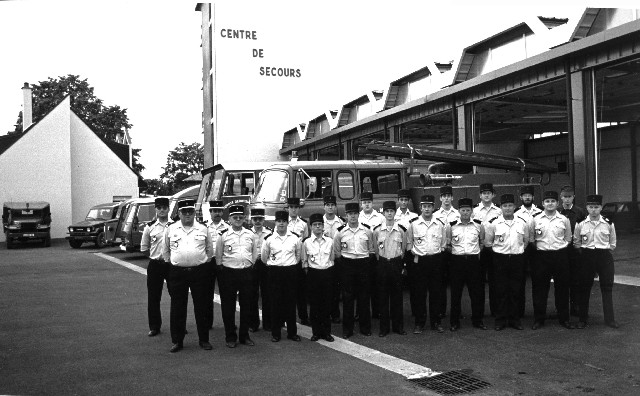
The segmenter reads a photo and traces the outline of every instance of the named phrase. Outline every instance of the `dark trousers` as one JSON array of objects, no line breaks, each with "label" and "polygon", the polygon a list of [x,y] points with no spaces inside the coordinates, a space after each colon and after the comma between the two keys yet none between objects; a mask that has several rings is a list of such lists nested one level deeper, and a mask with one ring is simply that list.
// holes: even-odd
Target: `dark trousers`
[{"label": "dark trousers", "polygon": [[402,274],[403,262],[403,256],[391,259],[387,259],[383,257],[378,258],[376,269],[376,291],[379,307],[378,311],[380,316],[380,333],[389,333],[391,323],[391,328],[396,332],[401,332],[404,330],[403,313]]},{"label": "dark trousers", "polygon": [[273,337],[281,338],[281,325],[286,322],[288,336],[292,336],[297,335],[296,314],[296,295],[298,274],[296,265],[290,266],[267,266],[268,285],[270,298],[271,324],[271,332]]},{"label": "dark trousers", "polygon": [[266,265],[258,258],[253,268],[253,275],[250,317],[250,327],[256,329],[260,327],[260,319],[259,310],[262,309],[262,318],[263,328],[270,329],[270,307],[269,294],[267,288],[267,272]]},{"label": "dark trousers", "polygon": [[492,316],[495,316],[497,309],[497,303],[495,285],[496,287],[495,281],[493,261],[493,249],[484,247],[481,251],[480,257],[482,272],[483,270],[483,279],[486,279],[489,287],[489,302],[490,312]]},{"label": "dark trousers", "polygon": [[182,344],[185,334],[189,291],[190,289],[193,303],[198,336],[200,341],[209,341],[209,329],[206,325],[206,320],[207,300],[209,293],[208,288],[210,284],[209,276],[210,272],[205,263],[194,267],[183,267],[171,266],[169,273],[168,284],[168,289],[171,297],[170,326],[171,336],[173,344]]},{"label": "dark trousers", "polygon": [[354,303],[356,299],[359,307],[359,324],[361,333],[371,333],[371,316],[369,304],[370,297],[369,284],[370,258],[354,259],[340,258],[343,305],[343,332],[346,334],[352,334],[354,329]]},{"label": "dark trousers", "polygon": [[580,263],[579,251],[570,244],[567,250],[568,250],[570,278],[569,291],[570,311],[575,317],[577,314],[577,289],[580,287],[576,284],[576,280],[579,276],[578,272],[581,272]]},{"label": "dark trousers", "polygon": [[544,322],[546,318],[546,312],[548,295],[550,287],[550,279],[554,278],[555,303],[558,313],[558,318],[561,323],[569,320],[569,261],[566,247],[562,249],[551,251],[545,251],[537,250],[532,268],[532,288],[534,312],[534,320],[537,322]]},{"label": "dark trousers", "polygon": [[448,288],[451,284],[451,260],[452,254],[448,251],[441,252],[443,256],[442,263],[442,283],[440,297],[440,313],[441,317],[446,316],[447,308],[447,292]]},{"label": "dark trousers", "polygon": [[520,318],[525,317],[526,297],[526,290],[527,272],[531,273],[531,266],[533,265],[533,261],[535,253],[535,247],[529,243],[525,248],[523,259],[523,270],[524,274],[522,278],[520,290],[520,294],[518,299],[519,309],[518,313]]},{"label": "dark trousers", "polygon": [[301,321],[307,321],[309,317],[308,315],[307,302],[307,295],[306,276],[302,267],[301,263],[296,264],[297,278],[298,276],[297,283],[296,301],[298,316]]},{"label": "dark trousers", "polygon": [[467,286],[468,291],[471,302],[472,318],[472,324],[478,324],[482,322],[484,313],[485,297],[485,292],[484,281],[479,256],[477,255],[452,255],[450,263],[451,291],[451,301],[450,324],[460,326],[461,302],[464,286]]},{"label": "dark trousers", "polygon": [[310,317],[312,330],[312,334],[321,337],[330,335],[331,331],[331,320],[330,316],[333,292],[334,267],[324,269],[317,269],[309,268],[307,275],[307,287],[310,306]]},{"label": "dark trousers", "polygon": [[217,270],[216,260],[214,256],[206,265],[209,273],[209,278],[207,302],[207,306],[205,319],[205,323],[207,328],[211,328],[213,326],[214,316],[214,305],[213,301],[214,295]]},{"label": "dark trousers", "polygon": [[494,252],[493,257],[495,273],[497,308],[495,322],[496,326],[506,325],[508,322],[512,324],[520,324],[519,305],[519,298],[522,285],[522,279],[524,276],[524,254],[501,254]]},{"label": "dark trousers", "polygon": [[414,290],[412,295],[415,299],[414,305],[415,313],[415,326],[425,326],[427,317],[427,297],[428,301],[430,323],[432,326],[440,324],[440,299],[442,283],[441,277],[442,253],[432,255],[418,256],[418,263],[413,263],[411,273],[411,288]]},{"label": "dark trousers", "polygon": [[414,289],[412,285],[413,274],[414,264],[413,260],[414,258],[413,254],[409,251],[406,251],[404,259],[406,271],[406,277],[408,281],[409,291],[410,308],[412,317],[416,317],[415,310],[415,303],[416,299],[414,295]]},{"label": "dark trousers", "polygon": [[606,249],[589,249],[581,248],[579,271],[576,272],[577,278],[575,283],[576,287],[576,300],[579,320],[587,323],[589,310],[589,301],[595,273],[599,275],[599,281],[602,299],[604,318],[605,323],[609,323],[615,320],[614,316],[612,292],[614,281],[614,261],[610,250]]},{"label": "dark trousers", "polygon": [[147,269],[148,310],[148,321],[150,330],[160,330],[162,323],[160,304],[165,280],[167,279],[170,267],[170,264],[160,260],[150,259]]},{"label": "dark trousers", "polygon": [[332,284],[332,297],[331,314],[331,318],[335,320],[340,318],[340,312],[341,288],[340,275],[341,273],[339,260],[335,260],[334,265],[333,277]]},{"label": "dark trousers", "polygon": [[[225,342],[234,342],[238,340],[238,335],[241,342],[245,340],[249,337],[248,331],[251,311],[251,303],[253,279],[253,267],[238,269],[220,266],[218,279],[221,302],[222,317],[225,330]],[[240,322],[237,335],[236,332],[235,319],[236,305],[238,299],[240,307]]]},{"label": "dark trousers", "polygon": [[369,263],[369,284],[370,298],[371,318],[380,318],[379,309],[379,299],[378,293],[374,292],[377,288],[377,261],[374,256]]}]

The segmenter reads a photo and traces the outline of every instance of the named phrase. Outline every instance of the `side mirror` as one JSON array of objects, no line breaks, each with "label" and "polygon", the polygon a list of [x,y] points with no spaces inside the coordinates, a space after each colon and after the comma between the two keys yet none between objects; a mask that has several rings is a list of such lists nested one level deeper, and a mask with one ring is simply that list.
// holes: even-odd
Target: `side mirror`
[{"label": "side mirror", "polygon": [[303,207],[305,204],[305,200],[306,199],[302,198],[300,200],[300,207]]},{"label": "side mirror", "polygon": [[315,193],[317,190],[317,178],[315,177],[308,179],[308,181],[307,181],[310,193]]}]

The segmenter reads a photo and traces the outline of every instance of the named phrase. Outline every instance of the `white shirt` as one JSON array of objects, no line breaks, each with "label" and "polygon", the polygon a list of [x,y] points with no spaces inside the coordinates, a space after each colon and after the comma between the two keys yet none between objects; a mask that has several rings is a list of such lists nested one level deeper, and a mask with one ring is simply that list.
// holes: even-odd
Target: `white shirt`
[{"label": "white shirt", "polygon": [[335,214],[333,220],[328,220],[326,214],[323,216],[324,222],[324,235],[329,237],[333,239],[338,228],[345,224],[345,220]]},{"label": "white shirt", "polygon": [[262,245],[261,255],[261,259],[266,265],[275,266],[292,266],[297,264],[301,258],[301,239],[290,231],[288,230],[286,234],[282,236],[276,232],[268,236]]},{"label": "white shirt", "polygon": [[399,223],[408,229],[409,227],[409,222],[414,219],[418,217],[418,214],[412,212],[407,209],[406,212],[403,213],[400,208],[398,208],[394,217],[394,221]]},{"label": "white shirt", "polygon": [[494,252],[501,254],[523,254],[526,246],[529,242],[530,235],[529,226],[529,222],[522,217],[516,216],[511,220],[506,220],[502,215],[497,218],[488,222],[485,226],[485,246],[491,247]]},{"label": "white shirt", "polygon": [[289,217],[289,221],[287,227],[288,230],[296,234],[301,238],[306,238],[309,234],[309,228],[307,222],[298,215],[295,220]]},{"label": "white shirt", "polygon": [[331,268],[334,264],[334,256],[333,243],[332,239],[326,236],[322,235],[319,237],[312,235],[302,242],[301,256],[302,256],[302,268],[324,269]]},{"label": "white shirt", "polygon": [[484,238],[484,229],[480,221],[475,219],[465,223],[457,220],[450,225],[448,240],[450,240],[453,255],[475,255],[480,253],[480,245]]},{"label": "white shirt", "polygon": [[595,249],[607,249],[614,250],[617,245],[617,240],[615,228],[613,223],[601,216],[595,221],[591,221],[589,217],[576,225],[573,238],[574,243],[574,247],[578,248]]},{"label": "white shirt", "polygon": [[374,210],[369,214],[365,214],[364,210],[359,213],[359,217],[358,219],[361,224],[365,224],[369,226],[372,231],[376,226],[385,222],[384,216],[380,213]]},{"label": "white shirt", "polygon": [[163,260],[162,254],[164,246],[164,238],[166,229],[171,224],[170,220],[163,224],[156,219],[152,222],[144,229],[142,237],[140,250],[143,252],[149,250],[149,257],[154,260]]},{"label": "white shirt", "polygon": [[399,257],[403,257],[407,245],[406,236],[406,228],[400,224],[396,222],[391,227],[387,226],[386,222],[376,227],[373,232],[374,244],[376,248],[376,256],[391,259]]},{"label": "white shirt", "polygon": [[407,238],[408,244],[407,249],[412,251],[415,256],[434,255],[443,251],[447,244],[447,229],[449,226],[439,219],[432,215],[430,222],[426,220],[421,216],[410,222]]},{"label": "white shirt", "polygon": [[567,247],[572,240],[572,232],[569,219],[556,211],[552,216],[547,216],[544,211],[533,217],[532,229],[530,231],[530,240],[535,241],[537,250],[548,251],[561,249]]},{"label": "white shirt", "polygon": [[441,208],[439,209],[433,213],[434,216],[441,219],[444,223],[448,224],[453,222],[455,221],[459,221],[460,217],[459,211],[453,207],[452,207],[447,211],[445,211],[443,207],[439,207]]},{"label": "white shirt", "polygon": [[189,267],[203,264],[208,261],[213,257],[212,248],[206,226],[195,221],[192,227],[188,231],[184,228],[181,221],[169,225],[165,232],[165,242],[163,250],[163,256],[165,260],[173,265],[184,267]]},{"label": "white shirt", "polygon": [[351,228],[348,224],[338,229],[338,231],[334,237],[334,245],[335,257],[339,257],[343,256],[347,258],[354,259],[368,258],[370,254],[374,254],[375,250],[373,246],[373,238],[371,230],[367,227],[359,223],[356,228]]},{"label": "white shirt", "polygon": [[483,202],[481,202],[475,206],[473,210],[471,218],[473,219],[477,219],[484,223],[502,214],[502,210],[493,203],[488,207],[484,206]]},{"label": "white shirt", "polygon": [[250,230],[242,228],[238,231],[234,231],[232,227],[221,233],[216,243],[216,264],[230,268],[239,269],[248,268],[252,266],[258,256],[257,243],[258,236]]},{"label": "white shirt", "polygon": [[210,223],[207,228],[211,242],[213,247],[213,251],[214,257],[216,254],[216,243],[219,236],[222,231],[230,228],[229,224],[221,220],[218,224]]}]

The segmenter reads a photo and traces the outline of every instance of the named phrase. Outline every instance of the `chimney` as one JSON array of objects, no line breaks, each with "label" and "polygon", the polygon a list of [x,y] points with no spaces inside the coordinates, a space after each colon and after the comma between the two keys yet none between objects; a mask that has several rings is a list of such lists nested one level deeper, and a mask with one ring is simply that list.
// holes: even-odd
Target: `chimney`
[{"label": "chimney", "polygon": [[32,122],[32,89],[26,81],[23,87],[22,86],[23,94],[23,131],[27,130],[31,126]]}]

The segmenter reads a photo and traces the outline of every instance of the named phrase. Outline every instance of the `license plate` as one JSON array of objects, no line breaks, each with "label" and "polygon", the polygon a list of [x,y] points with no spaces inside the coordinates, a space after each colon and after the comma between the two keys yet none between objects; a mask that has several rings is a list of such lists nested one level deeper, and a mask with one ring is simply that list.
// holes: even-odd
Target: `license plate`
[{"label": "license plate", "polygon": [[34,234],[23,234],[23,236],[28,237],[33,237],[36,235]]}]

